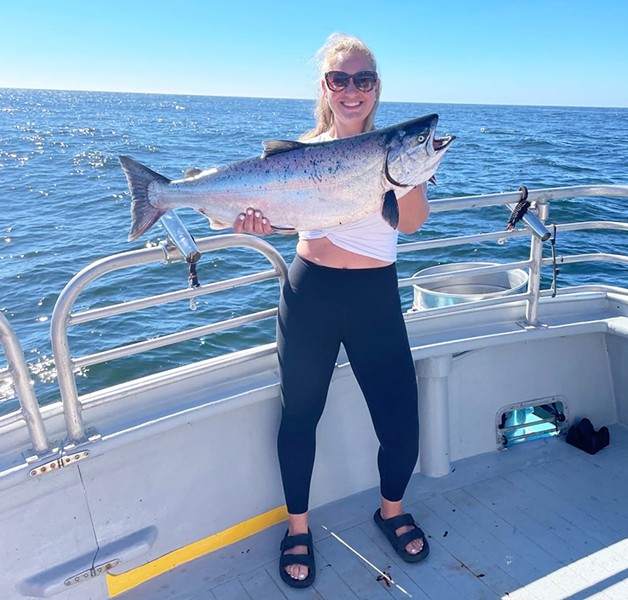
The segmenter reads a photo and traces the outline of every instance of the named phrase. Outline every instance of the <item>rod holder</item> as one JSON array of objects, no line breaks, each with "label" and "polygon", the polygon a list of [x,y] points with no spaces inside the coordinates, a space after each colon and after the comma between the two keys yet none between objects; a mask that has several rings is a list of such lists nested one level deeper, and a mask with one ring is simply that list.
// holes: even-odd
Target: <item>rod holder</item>
[{"label": "rod holder", "polygon": [[[538,216],[528,210],[528,212],[523,216],[521,220],[524,224],[531,232],[532,234],[543,242],[549,239],[551,236],[550,232]],[[506,207],[512,212],[517,204],[506,204]]]},{"label": "rod holder", "polygon": [[195,242],[183,223],[173,210],[171,210],[162,216],[160,220],[167,232],[169,239],[179,251],[187,263],[195,263],[201,258],[201,254]]}]

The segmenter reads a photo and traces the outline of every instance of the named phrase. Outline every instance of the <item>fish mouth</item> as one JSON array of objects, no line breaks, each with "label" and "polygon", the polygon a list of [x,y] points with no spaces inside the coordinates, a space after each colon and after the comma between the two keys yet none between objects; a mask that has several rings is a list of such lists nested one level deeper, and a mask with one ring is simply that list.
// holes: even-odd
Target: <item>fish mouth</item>
[{"label": "fish mouth", "polygon": [[439,152],[444,150],[455,140],[455,136],[448,135],[450,136],[445,136],[441,138],[433,138],[433,147],[435,152]]}]

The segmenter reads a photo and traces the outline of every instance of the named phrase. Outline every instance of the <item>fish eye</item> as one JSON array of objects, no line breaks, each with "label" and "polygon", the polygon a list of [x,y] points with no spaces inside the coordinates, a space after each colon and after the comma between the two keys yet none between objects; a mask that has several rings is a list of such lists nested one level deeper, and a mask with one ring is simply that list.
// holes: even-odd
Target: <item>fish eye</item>
[{"label": "fish eye", "polygon": [[425,141],[426,137],[424,135],[420,135],[419,137],[418,135],[418,142],[421,143]]}]

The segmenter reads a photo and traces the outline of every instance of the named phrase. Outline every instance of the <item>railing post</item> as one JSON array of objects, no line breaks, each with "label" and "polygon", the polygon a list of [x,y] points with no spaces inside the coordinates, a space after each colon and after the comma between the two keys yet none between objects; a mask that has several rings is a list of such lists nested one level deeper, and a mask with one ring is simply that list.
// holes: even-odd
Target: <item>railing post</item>
[{"label": "railing post", "polygon": [[4,348],[9,369],[21,409],[21,413],[28,429],[33,448],[36,454],[45,454],[51,449],[37,400],[33,391],[32,384],[23,352],[14,331],[5,316],[0,313],[0,342]]},{"label": "railing post", "polygon": [[71,284],[85,278],[87,269],[83,269],[70,282],[60,294],[54,307],[51,322],[51,339],[56,371],[62,402],[68,438],[71,443],[79,443],[85,440],[85,430],[81,412],[81,405],[78,399],[78,393],[73,370],[72,360],[70,354],[67,330],[71,308],[76,297],[81,289],[78,285],[72,288]]},{"label": "railing post", "polygon": [[[527,324],[533,327],[537,325],[538,317],[538,303],[540,295],[540,285],[542,258],[543,239],[535,235],[531,235],[530,252],[530,261],[528,285],[528,298],[526,302],[526,318]],[[537,206],[539,220],[544,223],[548,215],[548,206],[546,202],[538,201]]]}]

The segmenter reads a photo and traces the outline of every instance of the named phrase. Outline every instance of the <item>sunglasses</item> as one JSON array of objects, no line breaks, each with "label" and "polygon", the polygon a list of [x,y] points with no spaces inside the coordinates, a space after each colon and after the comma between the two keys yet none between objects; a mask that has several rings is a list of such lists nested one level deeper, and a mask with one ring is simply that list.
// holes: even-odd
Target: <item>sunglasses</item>
[{"label": "sunglasses", "polygon": [[326,84],[329,90],[333,92],[338,92],[346,88],[352,80],[356,89],[362,92],[369,92],[374,88],[378,78],[377,72],[371,71],[361,71],[352,75],[346,73],[341,71],[329,71],[324,75]]}]

